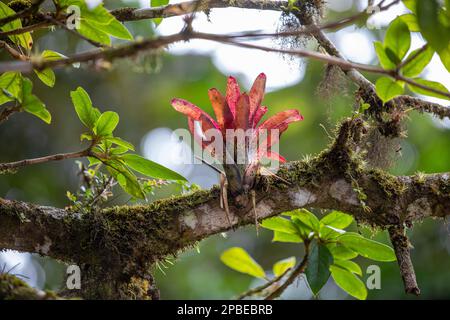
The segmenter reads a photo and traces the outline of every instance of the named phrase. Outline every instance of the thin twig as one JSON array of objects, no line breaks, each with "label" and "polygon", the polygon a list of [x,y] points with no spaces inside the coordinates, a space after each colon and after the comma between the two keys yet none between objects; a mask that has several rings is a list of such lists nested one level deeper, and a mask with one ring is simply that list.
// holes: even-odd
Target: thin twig
[{"label": "thin twig", "polygon": [[20,106],[16,105],[14,106],[6,107],[1,110],[0,115],[0,124],[5,121],[13,114],[17,112],[20,112],[21,108]]},{"label": "thin twig", "polygon": [[17,19],[23,18],[33,14],[34,12],[38,10],[40,6],[45,0],[37,0],[37,1],[30,5],[29,7],[22,10],[14,14],[0,19],[0,26],[2,26],[8,23]]},{"label": "thin twig", "polygon": [[9,45],[7,42],[0,40],[0,48],[5,48],[6,50],[10,55],[12,57],[17,60],[23,61],[27,61],[28,59],[28,57],[24,55]]},{"label": "thin twig", "polygon": [[4,37],[13,35],[17,35],[29,32],[48,27],[53,25],[53,24],[46,21],[42,21],[31,25],[16,29],[8,31],[0,32],[0,37]]},{"label": "thin twig", "polygon": [[241,300],[247,297],[252,296],[258,294],[262,292],[269,287],[274,284],[281,280],[291,269],[292,268],[287,268],[283,273],[276,277],[257,287],[248,290],[240,294],[237,298],[237,300]]},{"label": "thin twig", "polygon": [[278,298],[286,289],[290,284],[292,284],[299,275],[304,272],[308,262],[310,248],[310,244],[309,240],[304,242],[305,248],[305,253],[303,259],[299,265],[293,270],[285,282],[279,287],[269,295],[264,299],[266,300],[272,300]]},{"label": "thin twig", "polygon": [[79,158],[89,156],[91,152],[91,146],[84,150],[76,152],[68,153],[61,153],[42,157],[30,159],[26,159],[14,162],[6,163],[0,163],[0,172],[3,171],[12,170],[29,165],[31,165],[67,159]]},{"label": "thin twig", "polygon": [[419,50],[409,57],[402,62],[398,65],[397,69],[400,70],[410,63],[412,61],[422,53],[426,50],[428,49],[428,44],[424,44]]}]

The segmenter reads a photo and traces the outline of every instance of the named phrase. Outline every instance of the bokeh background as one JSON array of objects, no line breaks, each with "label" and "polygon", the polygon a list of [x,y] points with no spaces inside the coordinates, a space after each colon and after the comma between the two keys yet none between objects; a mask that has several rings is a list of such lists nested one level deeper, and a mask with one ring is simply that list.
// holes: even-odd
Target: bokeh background
[{"label": "bokeh background", "polygon": [[[69,92],[79,86],[86,88],[97,108],[119,112],[120,118],[117,135],[135,144],[138,153],[180,172],[192,182],[206,189],[217,183],[217,174],[204,165],[178,165],[171,162],[170,155],[189,152],[189,147],[169,141],[172,130],[188,127],[185,118],[174,111],[168,102],[174,97],[184,98],[212,112],[206,91],[212,86],[224,91],[228,74],[237,77],[246,91],[258,73],[265,72],[268,78],[268,92],[264,100],[270,115],[287,108],[298,108],[305,117],[304,122],[292,124],[281,141],[280,152],[290,161],[320,152],[327,144],[338,120],[351,114],[354,101],[352,97],[355,87],[344,78],[337,75],[323,82],[324,68],[323,64],[275,54],[236,48],[204,41],[193,41],[170,46],[166,51],[146,54],[127,61],[114,62],[109,71],[92,66],[57,70],[57,81],[54,89],[43,86],[33,74],[34,91],[46,104],[53,116],[52,125],[47,125],[28,114],[17,114],[0,126],[0,161],[5,162],[62,152],[74,151],[82,148],[79,137],[83,130],[71,103]],[[160,264],[154,271],[163,299],[228,299],[257,284],[252,278],[229,269],[220,262],[219,255],[231,246],[242,246],[268,271],[277,260],[291,256],[301,257],[302,246],[271,242],[271,232],[262,229],[257,237],[254,226],[212,237],[200,243],[197,249],[189,250]],[[419,171],[427,173],[450,171],[450,122],[411,112],[407,120],[408,137],[401,142],[401,158],[389,170],[396,174],[412,174]],[[66,190],[76,191],[80,183],[75,161],[69,160],[23,168],[16,175],[0,175],[0,197],[62,207],[67,206]],[[450,297],[450,241],[448,223],[429,219],[419,224],[410,232],[413,245],[412,255],[423,299]],[[346,57],[356,62],[377,64],[371,42],[382,38],[389,21],[408,10],[400,3],[386,13],[378,13],[369,20],[369,25],[347,27],[329,35]],[[213,9],[209,16],[198,13],[193,27],[200,31],[221,33],[246,30],[281,30],[286,23],[279,12],[231,9]],[[3,250],[0,254],[0,268],[21,276],[34,287],[57,290],[65,283],[65,265],[61,262],[31,254]],[[65,32],[57,30],[51,33],[34,33],[35,46],[38,50],[51,49],[66,54],[87,50],[90,46]],[[369,299],[406,299],[397,265],[393,263],[379,263],[382,279],[381,290],[369,290]],[[183,27],[183,19],[176,17],[165,19],[156,30],[150,21],[126,23],[134,35],[147,36],[177,32]],[[327,20],[348,16],[365,8],[367,0],[328,0]],[[435,56],[424,72],[424,77],[441,82],[450,88],[450,76]],[[287,299],[311,299],[311,294],[304,280],[300,280],[286,291],[283,297]],[[331,280],[318,296],[322,299],[349,299]],[[107,8],[114,8],[123,5],[146,6],[148,1],[105,1]],[[179,192],[179,188],[167,187],[157,191],[149,201]],[[112,203],[125,203],[130,199],[118,190],[118,195]],[[424,43],[419,35],[413,35],[413,49]],[[381,233],[373,237],[388,244],[387,234]],[[260,40],[262,44],[276,46],[281,45],[271,40]],[[364,269],[373,262],[361,259]],[[305,46],[314,48],[314,43],[303,42]]]}]

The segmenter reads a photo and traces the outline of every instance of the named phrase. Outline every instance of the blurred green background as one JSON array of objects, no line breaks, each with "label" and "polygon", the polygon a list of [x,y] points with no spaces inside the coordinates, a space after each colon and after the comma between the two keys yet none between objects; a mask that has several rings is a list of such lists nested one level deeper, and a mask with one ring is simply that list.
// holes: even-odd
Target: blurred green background
[{"label": "blurred green background", "polygon": [[[207,96],[207,90],[213,86],[224,92],[227,74],[222,73],[207,54],[165,55],[144,55],[129,61],[114,62],[110,70],[96,70],[95,66],[58,70],[55,88],[49,88],[40,83],[34,75],[30,75],[34,84],[34,93],[45,102],[53,116],[52,125],[47,125],[26,113],[15,115],[0,127],[0,161],[5,162],[62,152],[74,151],[82,148],[79,137],[83,130],[71,103],[69,92],[79,86],[85,87],[97,108],[119,112],[120,118],[117,135],[135,144],[139,153],[143,153],[146,134],[157,128],[187,128],[186,119],[173,110],[169,103],[172,97],[184,98],[212,112]],[[291,256],[301,257],[302,249],[299,245],[271,243],[272,232],[262,229],[257,237],[254,226],[210,238],[200,243],[198,249],[184,252],[154,272],[163,299],[230,299],[256,283],[250,276],[242,275],[224,266],[219,259],[221,252],[232,246],[242,246],[268,271],[277,260]],[[332,133],[338,120],[351,114],[354,101],[352,95],[355,87],[342,78],[335,78],[336,90],[326,99],[317,89],[323,78],[324,66],[318,63],[302,62],[300,67],[306,70],[301,82],[269,92],[264,99],[270,115],[287,108],[298,108],[306,120],[291,125],[281,141],[280,152],[290,161],[320,152],[330,141],[327,132]],[[76,191],[80,183],[76,166],[73,160],[25,167],[16,174],[0,176],[0,197],[62,207],[69,205],[65,190]],[[427,173],[450,171],[450,126],[429,116],[411,112],[406,122],[409,137],[402,142],[402,157],[390,170],[396,174],[412,174],[418,171]],[[419,224],[410,232],[413,246],[412,255],[423,299],[450,297],[450,243],[448,224],[441,221],[428,220]],[[52,259],[7,251],[0,254],[0,266],[5,263],[10,266],[20,263],[12,272],[26,275],[31,285],[57,290],[64,282],[65,265]],[[377,263],[382,269],[382,290],[369,290],[369,299],[406,299],[397,265],[393,263]],[[34,33],[35,46],[41,49],[52,49],[66,54],[88,48],[73,37],[59,30],[51,34]],[[191,169],[188,177],[192,182],[208,185],[217,180],[216,174],[210,169]],[[300,280],[285,293],[284,298],[312,298],[304,282]],[[330,281],[318,296],[323,299],[343,299],[348,297]],[[155,32],[149,21],[126,24],[134,34],[149,36]],[[349,15],[357,9],[354,5],[345,10],[329,12],[330,18]],[[371,39],[382,38],[383,29],[370,30]],[[168,188],[157,193],[154,198],[163,197],[178,190]],[[388,242],[386,233],[375,235],[376,240]],[[129,199],[126,195],[122,195],[113,202],[122,204]],[[292,73],[299,72],[299,66],[294,63],[290,67]],[[363,270],[373,262],[361,259]],[[147,152],[156,154],[161,150],[147,148]],[[263,64],[257,67],[264,73],[267,66]],[[232,74],[242,80],[243,76],[236,72]]]}]

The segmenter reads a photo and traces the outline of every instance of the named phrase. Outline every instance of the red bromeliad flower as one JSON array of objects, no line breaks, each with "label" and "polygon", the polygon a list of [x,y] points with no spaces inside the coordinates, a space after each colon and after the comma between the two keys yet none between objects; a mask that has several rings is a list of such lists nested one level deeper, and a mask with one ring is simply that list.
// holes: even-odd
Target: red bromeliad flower
[{"label": "red bromeliad flower", "polygon": [[[285,162],[284,158],[270,149],[278,141],[280,136],[288,127],[289,123],[303,120],[303,116],[295,109],[288,110],[280,112],[259,124],[260,121],[269,108],[261,105],[264,95],[266,79],[265,73],[260,73],[255,81],[249,93],[241,93],[239,86],[235,78],[229,76],[225,98],[215,87],[209,90],[209,97],[216,117],[216,121],[206,112],[186,100],[175,98],[171,103],[174,108],[188,117],[188,122],[191,133],[198,139],[205,150],[213,141],[201,139],[209,129],[221,134],[223,145],[227,145],[222,161],[232,192],[238,193],[253,185],[254,177],[260,165],[260,161],[263,157],[279,161]],[[250,133],[244,143],[237,143],[232,149],[228,148],[227,139],[237,139],[228,134],[240,130]],[[245,163],[238,163],[238,154],[245,146]],[[249,150],[249,146],[256,141],[257,150]],[[226,160],[231,158],[233,163]],[[261,135],[263,131],[267,135]]]}]

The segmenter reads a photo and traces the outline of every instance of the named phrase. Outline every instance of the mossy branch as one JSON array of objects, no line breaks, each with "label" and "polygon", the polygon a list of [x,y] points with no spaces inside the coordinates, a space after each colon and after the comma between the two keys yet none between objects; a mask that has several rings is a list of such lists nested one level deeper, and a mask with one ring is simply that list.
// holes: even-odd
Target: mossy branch
[{"label": "mossy branch", "polygon": [[[196,242],[215,234],[241,226],[254,223],[254,212],[251,202],[244,208],[230,204],[230,223],[224,210],[220,208],[219,189],[213,189],[157,201],[147,205],[127,206],[118,206],[86,214],[50,207],[40,206],[23,202],[0,199],[0,248],[39,253],[65,261],[85,265],[92,270],[93,266],[108,278],[101,292],[97,284],[94,291],[82,292],[83,297],[123,297],[118,293],[112,294],[111,284],[114,279],[122,279],[123,283],[112,287],[129,286],[131,280],[145,283],[150,292],[152,281],[144,277],[154,262],[169,255],[175,255],[181,250],[192,247]],[[351,148],[353,140],[357,138],[356,132],[362,125],[359,119],[343,122],[336,140],[329,149],[310,161],[291,162],[281,167],[277,174],[279,178],[263,176],[259,177],[256,187],[256,212],[260,220],[286,211],[304,207],[339,210],[354,215],[360,222],[386,229],[392,226],[403,226],[428,217],[444,217],[450,215],[450,177],[449,173],[396,177],[377,169],[366,168]],[[367,196],[363,204],[359,196],[362,192]]]},{"label": "mossy branch", "polygon": [[42,291],[31,287],[22,280],[11,274],[5,273],[0,273],[0,300],[56,300],[60,298],[52,292],[48,291]]}]

